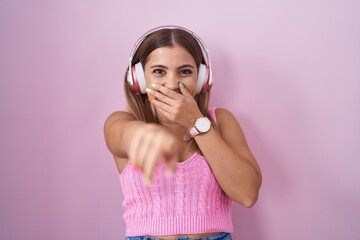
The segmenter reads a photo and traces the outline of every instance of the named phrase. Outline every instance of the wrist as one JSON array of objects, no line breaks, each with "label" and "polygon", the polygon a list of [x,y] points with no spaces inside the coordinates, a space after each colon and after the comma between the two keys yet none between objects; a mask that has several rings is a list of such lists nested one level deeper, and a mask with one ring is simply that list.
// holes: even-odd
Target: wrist
[{"label": "wrist", "polygon": [[195,126],[196,121],[198,118],[205,117],[201,114],[202,113],[198,114],[190,118],[190,119],[185,127],[187,131],[188,131]]},{"label": "wrist", "polygon": [[187,131],[183,138],[184,141],[188,141],[200,134],[203,134],[209,131],[211,127],[211,121],[206,117],[203,116],[196,118],[195,122],[191,128]]}]

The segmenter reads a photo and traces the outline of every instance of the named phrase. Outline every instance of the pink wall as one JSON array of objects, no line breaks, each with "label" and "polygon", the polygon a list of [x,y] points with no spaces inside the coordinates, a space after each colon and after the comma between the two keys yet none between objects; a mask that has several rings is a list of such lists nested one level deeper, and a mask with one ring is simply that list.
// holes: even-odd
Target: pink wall
[{"label": "pink wall", "polygon": [[205,0],[167,1],[163,0],[141,1],[107,1],[81,0],[42,1],[0,0],[0,109],[1,115],[0,160],[0,239],[14,240],[27,239],[39,240],[88,239],[122,239],[124,232],[121,205],[122,196],[115,165],[105,145],[102,132],[103,122],[109,113],[125,107],[121,84],[131,46],[143,32],[158,25],[169,24],[183,25],[195,31],[205,40],[212,54],[215,79],[212,105],[227,107],[232,110],[242,124],[250,145],[263,170],[264,180],[259,201],[255,207],[248,209],[234,204],[235,239],[262,240],[292,240],[315,239],[322,240],[359,239],[360,205],[360,154],[359,150],[360,134],[359,128],[360,116],[360,2],[351,0],[311,1],[213,1]]}]

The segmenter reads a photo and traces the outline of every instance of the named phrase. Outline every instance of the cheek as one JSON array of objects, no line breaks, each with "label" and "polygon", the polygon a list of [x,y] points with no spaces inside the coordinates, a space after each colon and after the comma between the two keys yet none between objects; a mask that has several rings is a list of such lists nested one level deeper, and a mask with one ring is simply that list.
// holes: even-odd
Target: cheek
[{"label": "cheek", "polygon": [[148,88],[152,88],[151,84],[154,83],[160,85],[164,85],[163,81],[160,80],[156,78],[149,76],[151,77],[146,77],[145,75],[146,83],[146,87]]},{"label": "cheek", "polygon": [[150,73],[152,72],[149,72],[145,71],[144,76],[145,76],[146,84],[147,87],[151,87],[151,83],[161,84],[159,83],[161,83],[160,80],[155,77]]},{"label": "cheek", "polygon": [[197,83],[197,77],[195,77],[187,79],[184,81],[183,82],[186,87],[194,97],[195,95],[195,94]]}]

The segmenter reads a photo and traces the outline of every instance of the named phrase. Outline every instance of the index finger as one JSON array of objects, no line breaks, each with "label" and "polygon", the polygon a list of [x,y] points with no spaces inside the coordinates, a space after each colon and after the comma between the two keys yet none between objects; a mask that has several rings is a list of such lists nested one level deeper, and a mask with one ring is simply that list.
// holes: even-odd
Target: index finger
[{"label": "index finger", "polygon": [[[153,174],[159,160],[159,156],[160,158],[162,154],[162,150],[158,147],[162,145],[162,141],[161,143],[162,138],[158,136],[153,141],[152,148],[150,148],[147,154],[146,158],[147,158],[143,165],[144,172],[144,180],[146,185],[151,185],[152,181]],[[158,134],[161,135],[161,134],[162,133]]]},{"label": "index finger", "polygon": [[176,100],[180,99],[182,95],[181,93],[174,91],[168,88],[158,84],[152,83],[152,87],[156,90],[169,97]]}]

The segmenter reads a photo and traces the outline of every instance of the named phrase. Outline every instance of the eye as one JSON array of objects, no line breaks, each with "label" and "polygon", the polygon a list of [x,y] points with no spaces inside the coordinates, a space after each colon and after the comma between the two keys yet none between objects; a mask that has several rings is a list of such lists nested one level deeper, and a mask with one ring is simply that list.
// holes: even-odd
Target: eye
[{"label": "eye", "polygon": [[192,74],[192,70],[190,69],[185,69],[181,70],[180,74],[181,72],[181,75],[187,76]]},{"label": "eye", "polygon": [[166,72],[162,69],[154,69],[153,72],[155,75],[160,76],[164,75],[165,73]]}]

